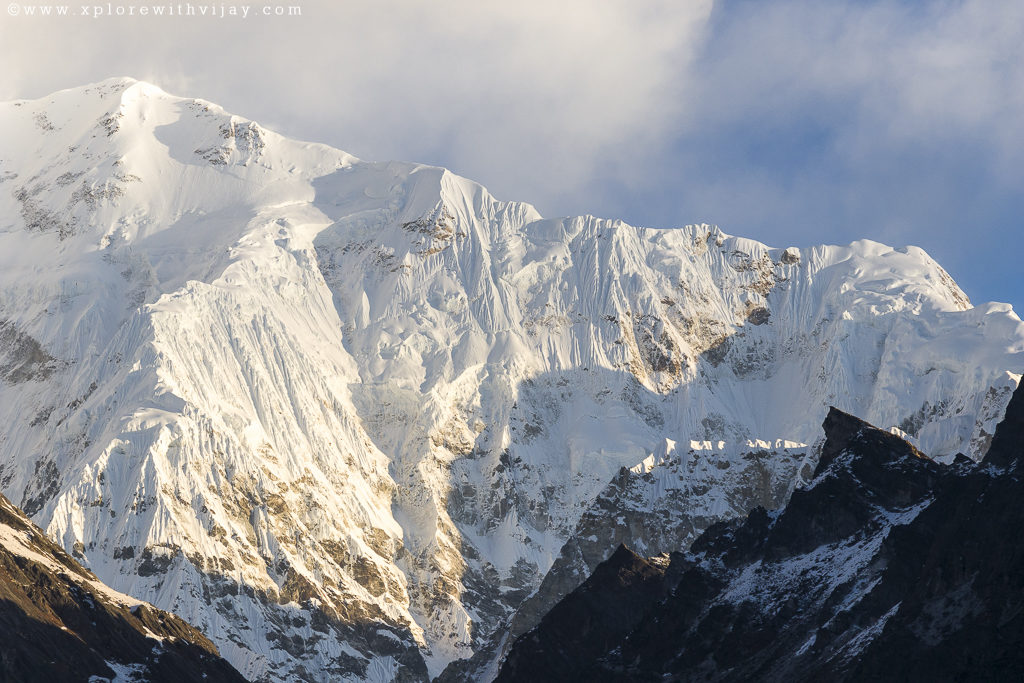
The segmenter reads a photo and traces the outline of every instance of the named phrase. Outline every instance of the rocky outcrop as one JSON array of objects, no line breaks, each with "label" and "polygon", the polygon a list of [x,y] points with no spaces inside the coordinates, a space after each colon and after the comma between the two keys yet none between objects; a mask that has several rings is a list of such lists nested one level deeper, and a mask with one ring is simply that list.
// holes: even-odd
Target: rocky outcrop
[{"label": "rocky outcrop", "polygon": [[1018,504],[1024,494],[1024,390],[1017,389],[995,434],[987,460],[977,465],[965,459],[948,466],[935,463],[903,440],[833,408],[824,424],[827,438],[814,479],[780,511],[756,510],[745,519],[711,526],[687,552],[656,559],[659,569],[642,582],[630,581],[621,568],[647,563],[621,548],[580,587],[546,615],[538,627],[515,642],[502,668],[499,681],[594,680],[805,680],[1019,680],[1024,673],[1024,543],[1018,532],[1024,522],[1024,509]]},{"label": "rocky outcrop", "polygon": [[601,563],[586,583],[557,604],[543,619],[542,626],[529,632],[518,641],[504,664],[496,681],[535,680],[574,680],[582,668],[581,663],[595,660],[609,652],[634,630],[649,610],[663,598],[670,583],[664,575],[670,563],[667,556],[644,559],[621,544],[608,560]]},{"label": "rocky outcrop", "polygon": [[11,683],[45,681],[55,683],[112,680],[171,683],[207,681],[242,682],[246,679],[220,657],[216,647],[200,632],[176,616],[111,590],[49,539],[28,518],[5,497],[0,494],[0,679]]}]

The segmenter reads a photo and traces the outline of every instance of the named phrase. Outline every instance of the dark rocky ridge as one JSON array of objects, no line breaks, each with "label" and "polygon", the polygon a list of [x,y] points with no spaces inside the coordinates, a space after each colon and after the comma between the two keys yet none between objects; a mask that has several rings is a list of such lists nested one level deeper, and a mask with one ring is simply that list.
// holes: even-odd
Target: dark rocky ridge
[{"label": "dark rocky ridge", "polygon": [[144,603],[130,606],[113,599],[96,578],[53,542],[4,496],[0,495],[0,680],[11,683],[41,681],[56,683],[114,679],[118,673],[130,673],[131,680],[173,683],[192,681],[241,682],[245,679],[220,656],[215,646],[200,632],[176,616]]},{"label": "dark rocky ridge", "polygon": [[1024,449],[1024,388],[1017,388],[985,461],[976,465],[962,458],[949,467],[934,463],[903,440],[833,408],[824,423],[827,439],[813,481],[779,511],[754,510],[746,519],[711,526],[688,550],[652,564],[622,547],[581,586],[547,614],[538,627],[515,642],[499,674],[498,681],[595,680],[772,680],[1021,680],[1024,676],[1024,519],[1021,454]]}]

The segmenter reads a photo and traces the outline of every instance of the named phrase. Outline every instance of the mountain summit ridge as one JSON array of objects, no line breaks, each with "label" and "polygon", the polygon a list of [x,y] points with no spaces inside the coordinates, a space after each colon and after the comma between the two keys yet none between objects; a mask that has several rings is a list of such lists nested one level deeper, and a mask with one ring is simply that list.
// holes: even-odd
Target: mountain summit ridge
[{"label": "mountain summit ridge", "polygon": [[440,168],[395,162],[369,163],[323,145],[292,141],[205,101],[175,97],[142,82],[115,80],[0,106],[5,145],[0,171],[0,416],[11,427],[0,444],[0,489],[107,584],[177,613],[208,635],[232,664],[255,681],[492,676],[511,621],[524,631],[622,541],[653,554],[686,545],[711,523],[782,503],[813,472],[828,404],[899,430],[929,454],[981,458],[1024,367],[1024,325],[1005,304],[971,305],[946,272],[920,249],[875,243],[776,249],[704,225],[655,230],[592,217],[545,219],[529,204],[496,201],[483,187]]}]

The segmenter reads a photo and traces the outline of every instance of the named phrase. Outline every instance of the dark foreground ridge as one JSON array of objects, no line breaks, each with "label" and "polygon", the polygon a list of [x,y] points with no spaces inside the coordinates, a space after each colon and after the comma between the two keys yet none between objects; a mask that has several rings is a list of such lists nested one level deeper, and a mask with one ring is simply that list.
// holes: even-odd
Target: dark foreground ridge
[{"label": "dark foreground ridge", "polygon": [[903,681],[1024,680],[1024,484],[1021,461],[1024,444],[1024,386],[1015,392],[985,460],[976,465],[964,458],[947,467],[933,462],[903,440],[833,408],[824,422],[827,440],[811,484],[795,492],[783,511],[754,510],[746,519],[711,526],[687,552],[645,561],[623,547],[513,645],[499,674],[498,681],[724,681],[899,680]]},{"label": "dark foreground ridge", "polygon": [[0,494],[0,681],[12,683],[45,681],[51,683],[122,680],[158,683],[175,683],[193,681],[242,682],[246,680],[219,655],[215,646],[200,632],[176,616],[143,603],[118,600],[97,579],[54,543],[4,496]]}]

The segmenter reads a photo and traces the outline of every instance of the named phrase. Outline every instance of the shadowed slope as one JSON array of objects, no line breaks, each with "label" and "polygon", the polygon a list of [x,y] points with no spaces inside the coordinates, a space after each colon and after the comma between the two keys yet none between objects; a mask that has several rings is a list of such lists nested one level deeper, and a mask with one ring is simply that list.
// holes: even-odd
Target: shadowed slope
[{"label": "shadowed slope", "polygon": [[949,466],[937,465],[903,440],[833,408],[824,422],[827,439],[813,482],[795,493],[784,511],[756,510],[744,520],[715,525],[640,588],[616,580],[621,550],[513,646],[498,680],[557,680],[570,676],[604,680],[774,680],[1010,680],[1024,675],[1024,548],[1018,531],[1024,523],[1020,458],[1024,421],[1024,390],[1017,390],[995,435],[989,458],[978,466],[963,460]]},{"label": "shadowed slope", "polygon": [[8,500],[0,494],[0,681],[88,681],[94,676],[112,678],[120,674],[133,674],[132,680],[171,683],[208,680],[229,682],[246,680],[220,657],[215,646],[202,634],[176,616],[110,590],[49,539]]}]

